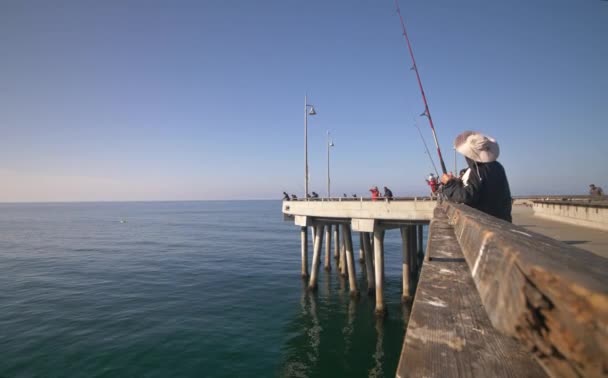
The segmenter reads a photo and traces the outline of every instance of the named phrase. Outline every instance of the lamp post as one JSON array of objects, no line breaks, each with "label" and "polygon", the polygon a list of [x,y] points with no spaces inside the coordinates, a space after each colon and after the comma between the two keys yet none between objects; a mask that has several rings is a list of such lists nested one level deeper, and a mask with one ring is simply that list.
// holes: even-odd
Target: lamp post
[{"label": "lamp post", "polygon": [[308,199],[309,193],[309,187],[308,183],[309,179],[308,158],[308,144],[307,121],[308,115],[316,115],[316,113],[313,106],[308,104],[307,100],[307,96],[305,94],[305,131],[304,129],[305,135],[305,198]]},{"label": "lamp post", "polygon": [[330,148],[335,146],[330,136],[330,133],[328,129],[327,132],[327,197],[331,199],[330,181],[331,183],[330,176]]}]

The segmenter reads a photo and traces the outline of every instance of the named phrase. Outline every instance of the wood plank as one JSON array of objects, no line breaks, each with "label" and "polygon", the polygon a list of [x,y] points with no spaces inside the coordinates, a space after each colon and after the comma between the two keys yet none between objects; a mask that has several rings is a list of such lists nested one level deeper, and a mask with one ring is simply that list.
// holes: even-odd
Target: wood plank
[{"label": "wood plank", "polygon": [[551,375],[557,377],[608,377],[608,260],[585,251],[489,216],[463,205],[445,204],[445,208],[471,272],[472,276],[485,308],[494,326],[505,334],[517,338]]},{"label": "wood plank", "polygon": [[409,321],[401,357],[396,377],[545,377],[545,373],[529,354],[513,339],[500,334],[492,325],[484,309],[464,257],[461,252],[452,228],[448,223],[446,214],[439,210],[431,223],[427,251],[432,252],[432,260],[423,264],[422,270]]}]

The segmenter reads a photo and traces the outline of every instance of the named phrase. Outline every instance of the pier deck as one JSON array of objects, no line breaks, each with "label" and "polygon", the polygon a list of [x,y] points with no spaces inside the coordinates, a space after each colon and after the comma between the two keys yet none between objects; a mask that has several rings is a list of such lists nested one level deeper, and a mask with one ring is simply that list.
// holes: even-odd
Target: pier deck
[{"label": "pier deck", "polygon": [[538,217],[534,215],[533,211],[529,206],[517,205],[513,207],[513,223],[529,230],[555,239],[578,248],[586,250],[608,259],[608,232],[601,230],[565,223]]}]

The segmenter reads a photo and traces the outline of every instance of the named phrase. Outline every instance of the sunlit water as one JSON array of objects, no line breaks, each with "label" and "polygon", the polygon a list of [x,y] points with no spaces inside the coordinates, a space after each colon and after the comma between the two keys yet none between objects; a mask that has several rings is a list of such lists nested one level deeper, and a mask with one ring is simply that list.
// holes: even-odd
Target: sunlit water
[{"label": "sunlit water", "polygon": [[[278,376],[301,377],[392,377],[395,373],[403,337],[407,310],[400,303],[401,272],[398,231],[387,232],[386,245],[386,297],[389,316],[381,322],[373,316],[374,302],[364,294],[357,302],[349,298],[347,285],[334,270],[328,274],[321,269],[318,294],[310,295],[304,290],[300,274],[299,230],[290,222],[283,221],[279,201],[237,201],[229,202],[105,203],[71,204],[0,204],[0,377],[139,377],[255,377]],[[357,270],[359,286],[365,288],[364,276],[359,264]]]}]

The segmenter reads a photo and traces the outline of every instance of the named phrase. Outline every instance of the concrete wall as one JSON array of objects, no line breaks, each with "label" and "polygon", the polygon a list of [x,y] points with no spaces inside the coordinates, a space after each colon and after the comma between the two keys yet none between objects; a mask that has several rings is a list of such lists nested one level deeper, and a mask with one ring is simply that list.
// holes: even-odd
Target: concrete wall
[{"label": "concrete wall", "polygon": [[282,205],[283,214],[315,217],[336,218],[382,219],[385,220],[402,220],[429,221],[432,217],[434,208],[436,207],[436,201],[426,200],[410,200],[404,201],[400,200],[390,201],[381,200],[375,201],[356,201],[351,200],[347,201],[284,201]]},{"label": "concrete wall", "polygon": [[533,201],[533,206],[534,215],[552,220],[581,226],[594,228],[608,231],[608,206],[601,205],[587,204],[564,203],[545,201]]}]

